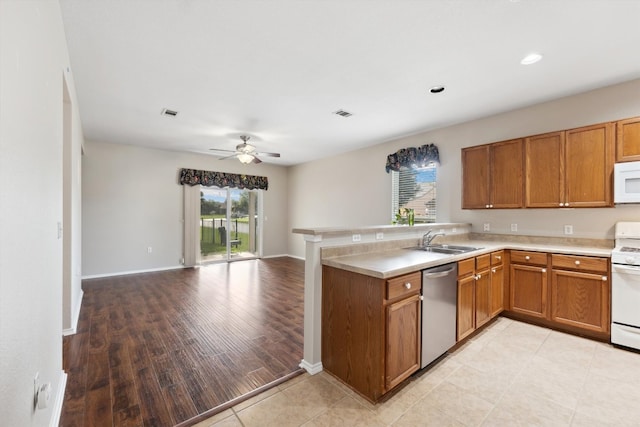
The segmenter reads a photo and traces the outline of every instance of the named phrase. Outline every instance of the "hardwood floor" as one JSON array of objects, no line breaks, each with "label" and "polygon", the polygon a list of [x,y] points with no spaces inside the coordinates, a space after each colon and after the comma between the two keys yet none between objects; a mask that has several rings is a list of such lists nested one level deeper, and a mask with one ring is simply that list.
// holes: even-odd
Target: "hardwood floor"
[{"label": "hardwood floor", "polygon": [[63,362],[68,378],[61,419],[61,426],[158,426],[189,425],[191,419],[251,392],[285,376],[300,371],[298,365],[302,358],[304,261],[284,257],[203,266],[199,268],[131,275],[83,281],[84,296],[76,335],[63,338]]}]

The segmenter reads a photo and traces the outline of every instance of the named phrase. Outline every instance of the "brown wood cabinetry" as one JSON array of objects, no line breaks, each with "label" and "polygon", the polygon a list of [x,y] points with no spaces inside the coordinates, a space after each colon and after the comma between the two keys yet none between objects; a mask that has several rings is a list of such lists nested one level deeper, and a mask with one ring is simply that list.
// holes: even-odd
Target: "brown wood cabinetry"
[{"label": "brown wood cabinetry", "polygon": [[518,139],[462,149],[463,184],[462,205],[464,209],[505,208],[521,208],[523,204],[523,139]]},{"label": "brown wood cabinetry", "polygon": [[458,262],[458,280],[457,284],[458,288],[457,303],[457,341],[461,340],[471,334],[475,329],[475,262],[475,257]]},{"label": "brown wood cabinetry", "polygon": [[616,162],[623,162],[636,161],[640,160],[640,117],[637,117],[619,121],[616,124]]},{"label": "brown wood cabinetry", "polygon": [[324,369],[333,374],[365,397],[374,402],[417,370],[420,364],[420,341],[421,337],[420,308],[421,271],[391,279],[385,280],[323,265],[322,302],[322,361]]},{"label": "brown wood cabinetry", "polygon": [[504,309],[504,251],[499,251],[491,253],[491,264],[490,271],[491,277],[490,281],[491,285],[490,294],[490,317],[494,317],[500,314]]},{"label": "brown wood cabinetry", "polygon": [[610,295],[609,264],[608,259],[603,258],[552,254],[551,299],[551,320],[558,323],[596,332],[608,333],[610,329]]},{"label": "brown wood cabinetry", "polygon": [[522,251],[511,251],[510,278],[510,309],[514,312],[540,318],[547,318],[547,254],[545,253]]},{"label": "brown wood cabinetry", "polygon": [[613,178],[615,127],[613,123],[605,123],[566,131],[565,148],[565,207],[613,207]]},{"label": "brown wood cabinetry", "polygon": [[612,187],[612,177],[614,158],[614,136],[615,128],[612,122],[529,137],[525,141],[525,206],[530,208],[549,207],[606,207],[613,206]]},{"label": "brown wood cabinetry", "polygon": [[[491,254],[482,255],[464,260],[458,262],[457,340],[460,341],[485,324],[503,310],[503,287],[501,270],[502,264],[503,251],[498,251]],[[497,275],[493,273],[492,261],[495,265]],[[493,295],[496,291],[500,295]]]}]

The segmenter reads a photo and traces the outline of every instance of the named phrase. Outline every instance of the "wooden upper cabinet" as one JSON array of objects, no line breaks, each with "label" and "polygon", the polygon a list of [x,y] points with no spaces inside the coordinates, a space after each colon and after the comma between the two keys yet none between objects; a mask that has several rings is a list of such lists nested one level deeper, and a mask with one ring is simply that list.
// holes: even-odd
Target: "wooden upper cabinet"
[{"label": "wooden upper cabinet", "polygon": [[519,208],[523,207],[523,139],[515,140],[491,144],[490,177],[491,184],[490,199],[491,208]]},{"label": "wooden upper cabinet", "polygon": [[529,137],[525,141],[525,206],[531,208],[554,207],[606,207],[613,206],[612,188],[613,184],[612,178],[614,158],[614,134],[615,128],[612,122]]},{"label": "wooden upper cabinet", "polygon": [[462,150],[463,191],[462,198],[462,209],[511,208],[521,208],[523,204],[523,139],[514,140],[467,148]]},{"label": "wooden upper cabinet", "polygon": [[618,121],[616,125],[616,162],[640,161],[640,117],[636,117],[629,119]]},{"label": "wooden upper cabinet", "polygon": [[560,207],[564,205],[564,156],[565,132],[555,132],[546,134],[529,137],[525,139],[525,206],[533,208],[552,207]]},{"label": "wooden upper cabinet", "polygon": [[478,209],[489,208],[490,175],[490,152],[488,144],[474,147],[462,149],[462,209]]},{"label": "wooden upper cabinet", "polygon": [[565,187],[566,193],[565,206],[574,207],[608,207],[613,206],[613,199],[612,195],[613,183],[614,148],[614,137],[615,127],[614,123],[605,123],[566,131],[565,150]]}]

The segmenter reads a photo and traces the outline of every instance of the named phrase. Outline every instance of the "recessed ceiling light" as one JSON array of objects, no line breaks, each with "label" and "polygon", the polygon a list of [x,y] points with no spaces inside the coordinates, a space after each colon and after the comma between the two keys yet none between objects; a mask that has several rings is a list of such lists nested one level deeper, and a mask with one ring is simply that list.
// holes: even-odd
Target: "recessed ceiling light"
[{"label": "recessed ceiling light", "polygon": [[430,92],[434,94],[443,92],[445,89],[445,87],[443,86],[435,86],[431,88],[430,87]]},{"label": "recessed ceiling light", "polygon": [[542,59],[543,57],[541,54],[537,53],[531,53],[524,57],[520,62],[523,65],[530,65],[536,63]]}]

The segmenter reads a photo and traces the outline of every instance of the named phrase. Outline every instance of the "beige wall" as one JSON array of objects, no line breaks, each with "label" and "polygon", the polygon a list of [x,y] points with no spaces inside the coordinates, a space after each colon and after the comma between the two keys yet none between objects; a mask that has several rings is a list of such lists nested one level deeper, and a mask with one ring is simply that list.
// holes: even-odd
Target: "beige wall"
[{"label": "beige wall", "polygon": [[[291,203],[289,207],[290,228],[388,224],[390,220],[391,177],[384,172],[385,156],[401,148],[431,143],[438,145],[442,164],[438,172],[438,208],[437,217],[439,222],[467,222],[472,224],[472,231],[481,233],[484,223],[490,223],[492,233],[511,233],[510,227],[514,222],[518,227],[518,234],[556,236],[562,235],[565,223],[573,225],[574,237],[613,238],[613,226],[619,220],[640,220],[640,205],[600,209],[461,210],[461,172],[460,149],[464,147],[636,116],[640,116],[640,79],[626,83],[604,88],[493,116],[379,144],[373,147],[292,167],[290,171],[289,192]],[[300,235],[289,234],[289,254],[304,257],[304,242]]]},{"label": "beige wall", "polygon": [[[189,168],[266,176],[269,180],[269,188],[264,194],[264,231],[263,256],[287,255],[287,168],[263,163],[259,165],[243,165],[236,161],[220,161],[212,156],[151,149],[126,145],[87,141],[83,158],[82,179],[83,245],[83,276],[99,276],[180,267],[180,260],[183,256],[183,187],[177,183],[180,168]],[[147,253],[147,246],[153,247],[152,254]]]},{"label": "beige wall", "polygon": [[[0,1],[0,355],[0,424],[8,426],[46,426],[55,424],[61,405],[65,376],[62,370],[63,284],[63,247],[58,225],[63,223],[63,80],[68,83],[72,132],[77,146],[81,143],[80,122],[59,5],[58,1]],[[39,383],[51,383],[52,393],[48,408],[34,411],[34,376],[39,373]],[[69,197],[70,227],[79,231],[78,194]],[[65,290],[69,307],[79,303],[79,279]],[[79,265],[78,252],[70,250],[68,254],[69,265]]]}]

